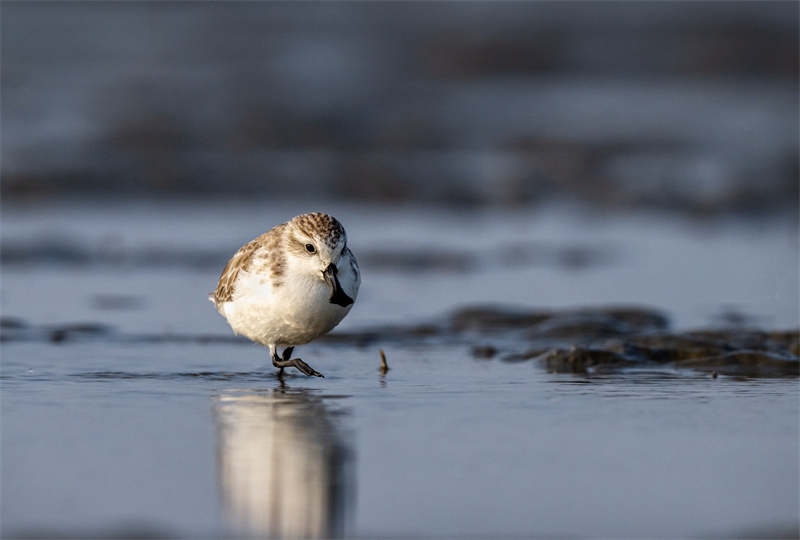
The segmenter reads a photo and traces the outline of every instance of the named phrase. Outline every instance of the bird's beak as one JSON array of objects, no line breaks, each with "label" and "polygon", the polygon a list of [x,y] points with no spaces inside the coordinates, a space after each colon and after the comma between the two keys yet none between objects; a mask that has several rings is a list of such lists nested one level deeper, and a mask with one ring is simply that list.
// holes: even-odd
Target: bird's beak
[{"label": "bird's beak", "polygon": [[337,275],[337,267],[332,263],[330,263],[323,272],[323,278],[330,288],[331,290],[331,295],[328,302],[334,304],[344,307],[354,303],[354,300],[347,295],[341,288]]}]

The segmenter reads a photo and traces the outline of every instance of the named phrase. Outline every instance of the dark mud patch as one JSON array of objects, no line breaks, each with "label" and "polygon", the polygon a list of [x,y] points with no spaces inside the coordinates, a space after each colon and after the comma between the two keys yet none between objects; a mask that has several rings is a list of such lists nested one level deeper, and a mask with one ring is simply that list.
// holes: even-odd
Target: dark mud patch
[{"label": "dark mud patch", "polygon": [[[457,274],[495,267],[527,267],[534,266],[576,270],[611,264],[619,259],[619,249],[612,245],[551,244],[526,242],[503,245],[481,251],[463,250],[437,246],[401,249],[375,248],[361,248],[357,255],[361,268],[373,272],[409,274],[413,275],[431,273]],[[5,239],[0,249],[0,262],[5,266],[25,266],[127,268],[181,268],[195,270],[218,269],[223,266],[231,254],[201,248],[163,247],[149,246],[137,247],[109,246],[105,243],[58,237],[42,237],[31,239]],[[90,300],[99,309],[139,309],[143,304],[143,299],[126,295],[96,295]]]},{"label": "dark mud patch", "polygon": [[681,369],[689,369],[711,373],[712,377],[718,374],[748,377],[769,377],[798,376],[800,372],[797,356],[758,350],[742,350],[715,354],[716,351],[710,351],[704,355],[689,359],[653,360],[653,351],[640,348],[623,354],[601,348],[572,347],[568,349],[555,348],[545,351],[535,351],[521,355],[511,355],[503,359],[507,361],[515,359],[533,359],[539,362],[550,372],[562,372],[583,374],[592,373],[607,373],[626,368],[636,368],[651,365],[667,365]]},{"label": "dark mud patch", "polygon": [[86,267],[93,266],[159,268],[215,268],[224,263],[224,254],[202,249],[187,249],[176,246],[161,247],[149,246],[138,248],[127,248],[102,242],[94,243],[89,241],[58,236],[47,236],[33,239],[5,239],[0,250],[0,262],[4,265]]},{"label": "dark mud patch", "polygon": [[454,313],[450,320],[450,328],[485,342],[472,345],[472,356],[479,359],[497,358],[506,362],[535,361],[549,371],[585,374],[660,365],[704,371],[708,373],[754,377],[800,376],[800,333],[796,331],[765,331],[743,328],[718,329],[674,333],[668,332],[668,319],[659,312],[636,308],[615,308],[561,312],[521,311],[507,311],[500,308],[471,308]]},{"label": "dark mud patch", "polygon": [[592,339],[598,336],[611,336],[663,329],[669,325],[669,319],[659,311],[636,308],[620,307],[559,311],[510,309],[501,307],[469,307],[455,312],[448,318],[448,327],[451,331],[480,333],[513,332],[522,332],[526,336],[534,339],[540,338]]},{"label": "dark mud patch", "polygon": [[408,274],[416,274],[433,272],[452,273],[463,273],[498,266],[505,268],[538,266],[574,270],[597,267],[610,264],[617,261],[620,255],[617,246],[600,246],[572,244],[561,245],[525,242],[512,243],[477,252],[438,247],[407,249],[367,249],[359,251],[358,258],[360,265],[365,269],[375,272],[392,272]]},{"label": "dark mud patch", "polygon": [[52,343],[62,343],[70,340],[109,337],[112,333],[112,327],[101,323],[87,322],[78,322],[55,325],[32,325],[19,318],[2,317],[0,321],[0,342],[19,341],[48,341]]},{"label": "dark mud patch", "polygon": [[245,338],[231,334],[187,334],[170,332],[142,334],[122,333],[112,326],[103,323],[87,322],[79,322],[48,325],[35,325],[21,319],[12,317],[1,317],[0,322],[0,342],[48,342],[54,344],[65,344],[76,342],[96,341],[107,342],[150,343],[154,344],[167,343],[203,343],[248,344],[253,343]]},{"label": "dark mud patch", "polygon": [[669,319],[660,311],[635,307],[616,307],[560,311],[516,309],[478,306],[461,309],[434,324],[368,330],[363,332],[335,333],[322,339],[331,342],[347,342],[365,346],[383,343],[428,342],[469,347],[473,358],[483,360],[497,359],[510,363],[534,362],[549,371],[581,374],[602,373],[634,368],[665,367],[744,377],[794,377],[800,374],[800,331],[768,331],[739,327],[673,333],[669,331]]}]

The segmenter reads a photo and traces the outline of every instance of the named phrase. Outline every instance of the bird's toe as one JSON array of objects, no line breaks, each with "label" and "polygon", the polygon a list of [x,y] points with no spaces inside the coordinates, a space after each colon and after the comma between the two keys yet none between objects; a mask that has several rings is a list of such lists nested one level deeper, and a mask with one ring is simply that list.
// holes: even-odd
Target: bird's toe
[{"label": "bird's toe", "polygon": [[324,375],[323,375],[312,368],[310,366],[300,359],[294,359],[293,363],[296,368],[308,376],[313,376],[320,377],[324,378]]}]

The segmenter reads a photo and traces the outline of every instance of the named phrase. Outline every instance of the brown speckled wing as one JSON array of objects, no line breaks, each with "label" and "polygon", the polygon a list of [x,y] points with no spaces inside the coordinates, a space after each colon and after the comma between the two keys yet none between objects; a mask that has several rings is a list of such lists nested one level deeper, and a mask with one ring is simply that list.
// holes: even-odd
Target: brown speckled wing
[{"label": "brown speckled wing", "polygon": [[231,299],[233,292],[233,288],[240,270],[245,269],[249,266],[251,257],[261,247],[261,243],[257,240],[253,240],[238,250],[227,264],[222,273],[215,292],[214,299],[214,303],[218,307]]}]

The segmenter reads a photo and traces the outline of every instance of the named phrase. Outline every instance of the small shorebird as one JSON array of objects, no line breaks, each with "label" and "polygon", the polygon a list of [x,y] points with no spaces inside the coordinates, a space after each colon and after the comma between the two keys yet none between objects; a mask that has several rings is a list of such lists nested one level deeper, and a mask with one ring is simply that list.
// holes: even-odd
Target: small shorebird
[{"label": "small shorebird", "polygon": [[[324,377],[299,358],[291,359],[294,347],[311,341],[333,329],[349,312],[357,296],[360,284],[360,273],[355,257],[347,246],[346,233],[340,222],[330,215],[315,212],[300,215],[285,223],[279,225],[240,248],[223,269],[216,291],[208,296],[234,331],[269,348],[273,365],[279,369],[278,376],[282,376],[285,367],[294,367],[309,376]],[[278,347],[285,347],[282,356],[278,355]]]}]

